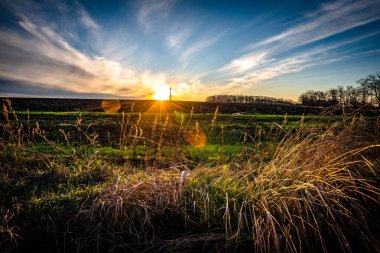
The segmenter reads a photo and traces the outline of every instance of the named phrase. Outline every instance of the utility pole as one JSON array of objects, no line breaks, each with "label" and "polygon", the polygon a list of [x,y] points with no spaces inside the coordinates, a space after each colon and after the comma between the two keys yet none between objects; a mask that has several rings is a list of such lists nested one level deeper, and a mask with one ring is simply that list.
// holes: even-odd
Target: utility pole
[{"label": "utility pole", "polygon": [[172,88],[170,83],[170,102],[172,99]]}]

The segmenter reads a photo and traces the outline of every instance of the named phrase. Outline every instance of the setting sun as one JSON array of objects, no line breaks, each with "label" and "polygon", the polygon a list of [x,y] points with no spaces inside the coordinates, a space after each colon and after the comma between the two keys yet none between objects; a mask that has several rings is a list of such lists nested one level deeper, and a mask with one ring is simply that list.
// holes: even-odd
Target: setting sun
[{"label": "setting sun", "polygon": [[170,86],[168,85],[158,85],[152,88],[155,93],[153,96],[154,99],[157,100],[169,100],[170,96]]}]

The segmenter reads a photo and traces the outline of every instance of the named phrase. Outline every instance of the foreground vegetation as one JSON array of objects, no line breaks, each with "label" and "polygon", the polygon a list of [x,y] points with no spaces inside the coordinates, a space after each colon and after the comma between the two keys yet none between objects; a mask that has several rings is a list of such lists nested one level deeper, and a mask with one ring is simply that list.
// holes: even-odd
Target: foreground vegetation
[{"label": "foreground vegetation", "polygon": [[0,144],[0,247],[7,251],[131,251],[254,251],[258,252],[343,251],[377,251],[379,244],[379,187],[380,122],[378,117],[365,117],[359,114],[334,117],[325,116],[223,115],[216,110],[214,114],[180,113],[144,113],[133,112],[113,114],[97,113],[52,113],[48,114],[23,112],[17,114],[8,100],[3,106],[3,114]]}]

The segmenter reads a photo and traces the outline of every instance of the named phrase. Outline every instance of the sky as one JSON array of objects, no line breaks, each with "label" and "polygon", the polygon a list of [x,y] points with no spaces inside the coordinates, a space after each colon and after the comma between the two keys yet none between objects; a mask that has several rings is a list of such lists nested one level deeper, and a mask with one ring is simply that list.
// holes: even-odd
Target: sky
[{"label": "sky", "polygon": [[173,99],[201,101],[210,95],[233,94],[268,96],[296,100],[300,94],[310,89],[323,90],[341,85],[354,85],[356,80],[373,73],[380,72],[380,0],[286,1],[163,0],[106,1],[54,0],[33,1],[21,0],[1,0],[0,5],[0,96],[23,97],[115,98],[136,99],[153,99],[172,86]]}]

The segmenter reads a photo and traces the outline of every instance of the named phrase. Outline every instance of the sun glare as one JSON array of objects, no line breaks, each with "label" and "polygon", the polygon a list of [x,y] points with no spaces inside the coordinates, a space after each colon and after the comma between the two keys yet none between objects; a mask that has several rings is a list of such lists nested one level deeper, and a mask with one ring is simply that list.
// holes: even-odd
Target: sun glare
[{"label": "sun glare", "polygon": [[155,93],[153,96],[154,99],[157,100],[169,100],[170,96],[170,89],[169,85],[158,85],[152,88]]}]

